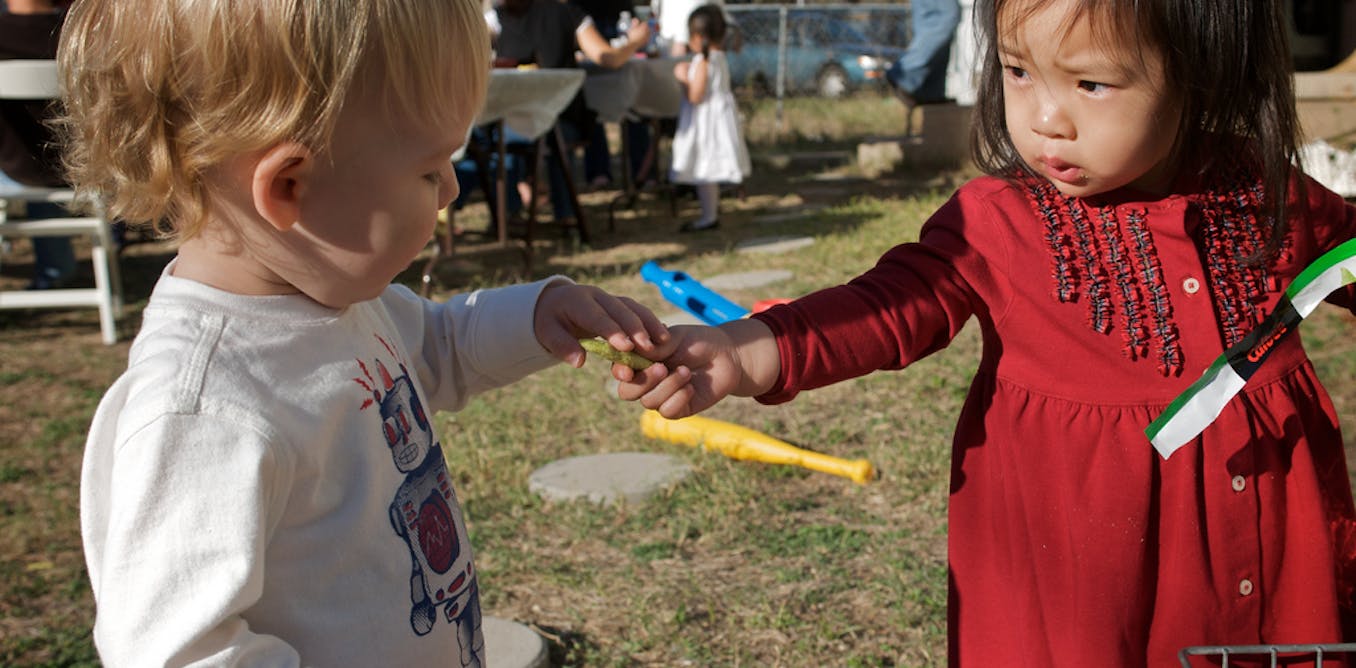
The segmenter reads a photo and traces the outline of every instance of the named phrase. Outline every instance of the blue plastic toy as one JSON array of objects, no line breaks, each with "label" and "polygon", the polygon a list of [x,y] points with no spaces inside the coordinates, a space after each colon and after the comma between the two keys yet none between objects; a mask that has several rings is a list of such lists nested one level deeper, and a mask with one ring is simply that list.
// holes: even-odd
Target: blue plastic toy
[{"label": "blue plastic toy", "polygon": [[646,281],[655,284],[666,299],[709,325],[716,325],[748,316],[749,311],[706,287],[684,272],[665,270],[653,261],[648,261],[641,267],[640,274]]}]

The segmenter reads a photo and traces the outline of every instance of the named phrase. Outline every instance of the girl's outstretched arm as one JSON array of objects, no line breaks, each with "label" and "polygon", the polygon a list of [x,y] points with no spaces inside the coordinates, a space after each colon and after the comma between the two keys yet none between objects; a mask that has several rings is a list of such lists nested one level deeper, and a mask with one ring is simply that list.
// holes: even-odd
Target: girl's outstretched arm
[{"label": "girl's outstretched arm", "polygon": [[618,396],[625,400],[634,400],[670,419],[682,418],[704,410],[730,394],[741,396],[759,396],[771,389],[780,374],[780,357],[771,331],[761,320],[743,319],[716,326],[676,326],[669,329],[670,338],[657,347],[656,351],[664,363],[653,365],[643,371],[636,371],[621,365],[614,365],[613,372],[619,383]]}]

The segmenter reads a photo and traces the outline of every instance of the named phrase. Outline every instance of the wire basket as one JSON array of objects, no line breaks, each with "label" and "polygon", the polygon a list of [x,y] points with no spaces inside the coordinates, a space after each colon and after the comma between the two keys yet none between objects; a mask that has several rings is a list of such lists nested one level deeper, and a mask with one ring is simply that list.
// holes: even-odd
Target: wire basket
[{"label": "wire basket", "polygon": [[1296,662],[1312,660],[1315,668],[1322,668],[1325,658],[1335,655],[1347,655],[1356,654],[1356,643],[1334,643],[1328,644],[1243,645],[1223,646],[1202,646],[1188,647],[1181,650],[1178,655],[1183,668],[1191,668],[1190,656],[1220,657],[1222,668],[1229,668],[1231,658],[1237,657],[1260,658],[1270,658],[1270,668],[1276,668]]}]

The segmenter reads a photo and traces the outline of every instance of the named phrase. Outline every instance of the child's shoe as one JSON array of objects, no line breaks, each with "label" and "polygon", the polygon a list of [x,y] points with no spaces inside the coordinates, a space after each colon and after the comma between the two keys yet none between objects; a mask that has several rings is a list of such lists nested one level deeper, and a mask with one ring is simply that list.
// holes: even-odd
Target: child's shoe
[{"label": "child's shoe", "polygon": [[717,229],[720,224],[719,219],[715,219],[705,223],[697,221],[689,221],[682,224],[678,231],[681,233],[688,233],[699,232]]}]

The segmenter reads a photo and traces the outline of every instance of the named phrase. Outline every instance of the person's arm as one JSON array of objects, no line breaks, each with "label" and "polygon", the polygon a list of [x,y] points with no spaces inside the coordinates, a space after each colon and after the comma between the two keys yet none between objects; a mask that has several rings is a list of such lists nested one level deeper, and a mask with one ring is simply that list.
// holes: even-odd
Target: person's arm
[{"label": "person's arm", "polygon": [[577,285],[562,277],[456,295],[444,303],[423,299],[401,286],[388,288],[381,299],[396,324],[405,348],[417,352],[409,370],[420,378],[425,405],[434,410],[459,410],[472,396],[494,388],[505,386],[563,361],[578,368],[586,359],[578,337],[602,336],[616,349],[654,356],[655,344],[667,339],[668,329],[647,309],[630,299],[616,297],[592,286]]},{"label": "person's arm", "polygon": [[699,104],[705,99],[709,80],[709,64],[707,55],[704,54],[693,59],[687,70],[686,93],[688,101],[694,105]]},{"label": "person's arm", "polygon": [[586,58],[604,68],[613,69],[619,68],[647,43],[650,35],[648,24],[633,19],[631,27],[627,31],[627,38],[625,42],[615,47],[609,44],[591,20],[583,21],[575,32],[577,45]]},{"label": "person's arm", "polygon": [[155,665],[226,664],[246,660],[277,666],[300,666],[299,653],[279,637],[254,633],[241,615],[258,601],[264,585],[264,554],[278,506],[287,493],[280,481],[290,477],[290,464],[260,431],[247,427],[248,416],[162,415],[102,446],[92,432],[90,445],[97,453],[86,465],[82,489],[82,531],[97,614],[92,635],[103,664],[112,668]]}]

